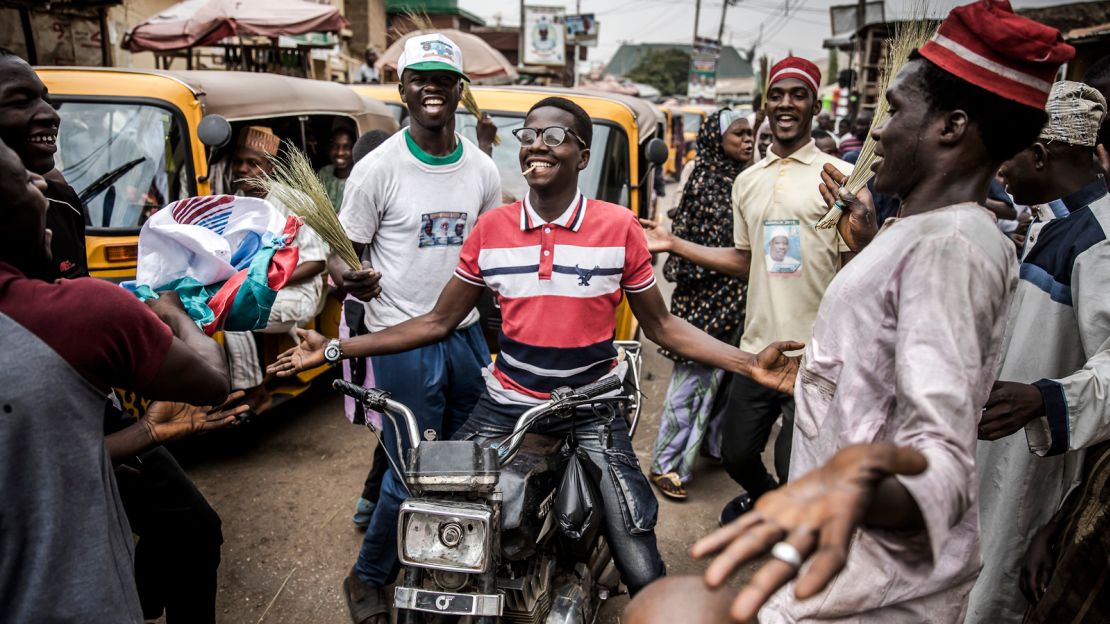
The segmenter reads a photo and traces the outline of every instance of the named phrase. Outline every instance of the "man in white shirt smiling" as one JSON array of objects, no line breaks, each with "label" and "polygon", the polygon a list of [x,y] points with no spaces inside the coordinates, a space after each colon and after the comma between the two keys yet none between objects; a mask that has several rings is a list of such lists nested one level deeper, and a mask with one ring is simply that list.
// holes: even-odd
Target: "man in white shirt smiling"
[{"label": "man in white shirt smiling", "polygon": [[[461,51],[452,41],[437,33],[409,38],[398,62],[401,98],[409,109],[411,126],[388,139],[353,168],[347,183],[339,218],[360,256],[367,250],[372,267],[353,272],[334,256],[329,263],[336,285],[366,302],[366,325],[375,333],[430,311],[444,285],[452,278],[465,238],[471,233],[479,214],[500,204],[500,180],[495,164],[479,148],[455,132],[455,118],[465,79]],[[477,310],[471,310],[456,330],[440,342],[401,353],[371,358],[376,384],[413,409],[421,420],[421,430],[434,429],[440,437],[450,437],[472,410],[485,387],[481,370],[489,361],[488,349],[477,323]],[[381,588],[389,583],[397,564],[395,533],[399,503],[404,493],[397,476],[390,470],[384,478],[381,496],[370,523],[356,564],[343,586],[354,623],[387,620],[390,606]],[[386,452],[394,454],[396,430],[384,427]]]}]

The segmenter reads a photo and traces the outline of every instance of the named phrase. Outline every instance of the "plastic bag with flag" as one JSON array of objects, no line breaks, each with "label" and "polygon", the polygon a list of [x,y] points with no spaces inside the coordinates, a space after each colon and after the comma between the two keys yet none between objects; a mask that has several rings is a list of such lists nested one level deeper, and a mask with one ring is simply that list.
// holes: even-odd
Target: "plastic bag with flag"
[{"label": "plastic bag with flag", "polygon": [[157,297],[157,292],[175,290],[189,314],[208,335],[218,330],[247,331],[266,327],[277,291],[287,283],[298,263],[298,248],[291,244],[304,221],[294,216],[286,218],[268,200],[227,195],[186,198],[170,204],[147,220],[140,231],[136,281],[123,284],[143,300]]}]

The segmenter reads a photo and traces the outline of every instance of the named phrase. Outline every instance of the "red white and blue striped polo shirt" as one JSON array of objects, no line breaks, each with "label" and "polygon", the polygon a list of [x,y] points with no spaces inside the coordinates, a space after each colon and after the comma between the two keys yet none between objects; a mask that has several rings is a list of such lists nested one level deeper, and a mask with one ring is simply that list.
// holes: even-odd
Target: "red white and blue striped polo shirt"
[{"label": "red white and blue striped polo shirt", "polygon": [[455,276],[471,285],[487,286],[497,294],[503,321],[499,339],[501,351],[486,380],[490,396],[501,403],[533,404],[548,400],[551,391],[562,386],[578,387],[601,378],[616,366],[615,311],[624,293],[643,292],[656,284],[644,233],[633,212],[621,206],[585,198],[580,192],[560,218],[546,224],[526,200],[497,208],[481,216],[463,246]]}]

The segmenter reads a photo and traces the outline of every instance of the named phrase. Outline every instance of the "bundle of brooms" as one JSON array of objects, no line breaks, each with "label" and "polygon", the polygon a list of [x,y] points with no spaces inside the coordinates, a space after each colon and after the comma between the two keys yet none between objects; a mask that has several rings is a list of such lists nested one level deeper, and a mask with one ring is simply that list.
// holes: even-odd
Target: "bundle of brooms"
[{"label": "bundle of brooms", "polygon": [[[758,145],[758,139],[759,129],[766,118],[767,102],[770,78],[770,68],[775,65],[767,55],[763,55],[758,59],[759,71],[761,78],[761,105],[754,118],[754,126],[752,129],[752,135]],[[760,154],[760,158],[767,155]]]},{"label": "bundle of brooms", "polygon": [[[855,195],[866,185],[873,175],[872,166],[876,160],[875,143],[872,133],[889,119],[888,103],[885,95],[893,78],[907,61],[911,52],[921,47],[931,38],[937,27],[937,23],[927,18],[928,2],[915,2],[911,12],[911,20],[900,23],[889,45],[887,62],[881,75],[877,102],[872,123],[870,127],[853,170],[843,185],[848,192]],[[833,206],[815,226],[818,229],[827,229],[836,227],[847,206],[839,198]]]},{"label": "bundle of brooms", "polygon": [[308,158],[299,149],[287,144],[285,158],[271,158],[274,165],[273,172],[260,178],[251,178],[252,183],[265,190],[271,199],[282,204],[299,217],[327,243],[352,270],[362,269],[359,258],[332,206],[324,187],[318,178]]}]

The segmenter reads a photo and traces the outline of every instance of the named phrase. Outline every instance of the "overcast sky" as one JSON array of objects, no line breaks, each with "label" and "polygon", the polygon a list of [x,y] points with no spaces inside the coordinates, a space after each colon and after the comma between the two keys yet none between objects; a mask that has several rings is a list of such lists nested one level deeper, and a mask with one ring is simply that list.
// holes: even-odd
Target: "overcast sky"
[{"label": "overcast sky", "polygon": [[[740,0],[738,4],[728,7],[724,38],[725,42],[740,48],[750,47],[758,39],[761,23],[765,32],[762,50],[774,58],[780,58],[792,49],[795,54],[822,58],[828,53],[821,48],[821,41],[830,36],[828,10],[829,4],[845,4],[844,0],[789,0],[789,9],[784,13],[784,3],[780,0]],[[590,60],[606,62],[623,42],[670,42],[691,43],[693,33],[695,0],[581,0],[581,12],[596,14],[600,27],[600,45],[590,50]],[[494,0],[459,0],[459,6],[478,15],[492,26],[499,12],[503,25],[519,25],[519,3]],[[699,22],[699,34],[704,37],[716,38],[724,0],[703,0]],[[528,2],[535,5],[558,6],[564,2],[543,0]],[[574,1],[565,3],[568,13],[575,13]]]},{"label": "overcast sky", "polygon": [[[761,23],[764,30],[764,39],[757,54],[766,53],[772,58],[781,58],[789,52],[816,59],[826,57],[828,53],[820,47],[823,40],[830,37],[829,5],[855,4],[851,0],[739,0],[727,10],[724,41],[739,48],[747,48],[758,40]],[[623,42],[692,42],[695,0],[581,0],[581,12],[596,14],[600,27],[600,45],[590,50],[590,61],[606,62]],[[459,0],[459,5],[483,18],[492,26],[498,13],[504,25],[519,25],[519,2],[500,0]],[[724,0],[702,0],[699,35],[716,39]],[[1076,0],[1011,0],[1016,8],[1062,4]],[[971,0],[929,0],[930,9],[962,4]],[[554,6],[565,4],[557,0],[529,0],[528,4]],[[909,6],[918,0],[887,0],[888,13],[894,4]],[[575,13],[575,2],[565,2],[568,13]]]}]

